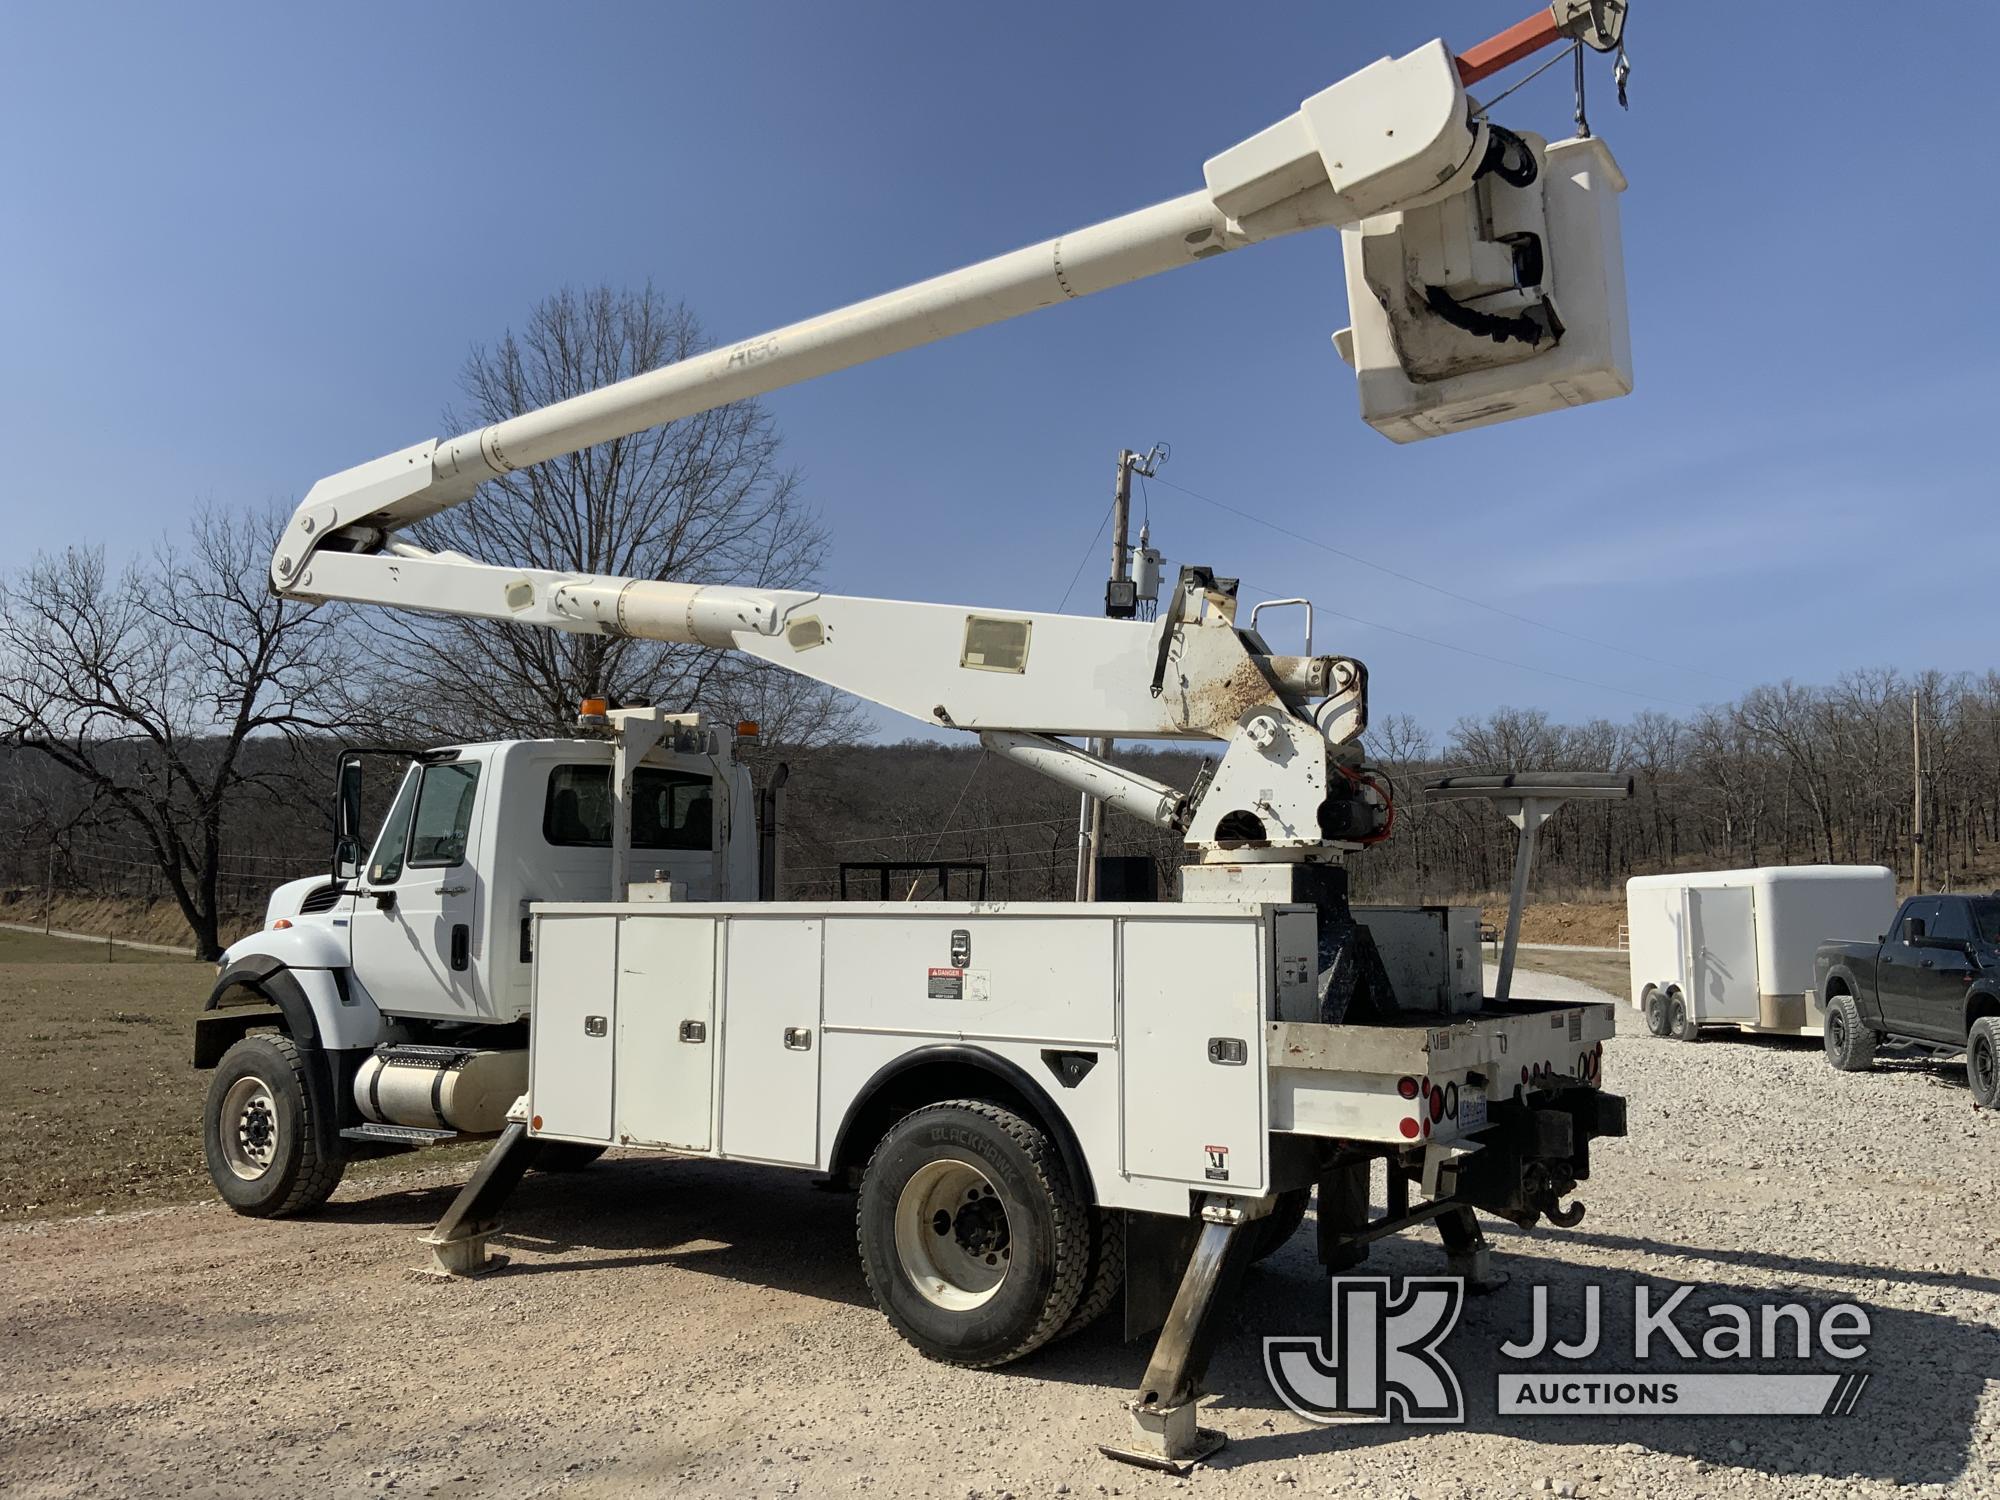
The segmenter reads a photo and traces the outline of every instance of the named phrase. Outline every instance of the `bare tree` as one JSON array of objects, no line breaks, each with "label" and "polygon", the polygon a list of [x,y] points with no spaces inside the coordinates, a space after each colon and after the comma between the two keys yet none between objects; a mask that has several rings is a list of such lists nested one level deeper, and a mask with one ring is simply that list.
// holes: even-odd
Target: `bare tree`
[{"label": "bare tree", "polygon": [[326,613],[270,595],[264,580],[281,519],[274,511],[247,516],[205,510],[196,517],[183,544],[167,542],[114,579],[99,548],[39,557],[17,576],[0,582],[0,707],[7,743],[41,756],[73,777],[88,797],[84,810],[68,819],[114,830],[131,839],[160,874],[206,958],[220,953],[218,884],[228,815],[246,798],[293,790],[284,759],[260,752],[268,740],[289,746],[338,725],[312,705],[317,686],[342,674],[340,635]]},{"label": "bare tree", "polygon": [[[776,424],[758,403],[744,400],[492,479],[466,504],[426,520],[414,533],[420,543],[498,562],[584,572],[705,583],[793,587],[811,584],[826,555],[825,531],[799,498],[797,472],[782,465]],[[562,732],[587,693],[767,721],[795,744],[821,743],[850,734],[860,719],[849,700],[711,648],[467,621],[378,615],[380,680],[392,688],[383,718],[403,739],[541,735]],[[460,376],[467,407],[445,415],[454,430],[485,425],[699,353],[708,345],[694,313],[651,290],[623,294],[601,286],[580,294],[566,289],[536,306],[522,331],[471,353]]]}]

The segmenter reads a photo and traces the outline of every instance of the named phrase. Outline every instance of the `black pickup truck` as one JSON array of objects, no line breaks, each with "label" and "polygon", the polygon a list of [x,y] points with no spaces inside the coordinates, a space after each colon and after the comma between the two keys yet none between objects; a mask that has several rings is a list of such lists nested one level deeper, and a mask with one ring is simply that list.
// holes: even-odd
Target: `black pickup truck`
[{"label": "black pickup truck", "polygon": [[1905,900],[1888,935],[1867,942],[1831,941],[1820,944],[1815,959],[1816,986],[1825,1008],[1825,1047],[1831,1066],[1847,1072],[1871,1067],[1878,1040],[1913,1041],[1939,1050],[1966,1050],[1969,1082],[1976,1104],[1990,1109],[2000,1102],[2000,896],[1922,895]]}]

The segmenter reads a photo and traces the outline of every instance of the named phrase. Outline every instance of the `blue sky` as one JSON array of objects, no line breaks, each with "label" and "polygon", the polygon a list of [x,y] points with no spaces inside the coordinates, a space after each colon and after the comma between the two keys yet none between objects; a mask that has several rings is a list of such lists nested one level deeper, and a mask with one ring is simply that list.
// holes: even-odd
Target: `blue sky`
[{"label": "blue sky", "polygon": [[[1168,557],[1209,563],[1261,593],[1309,593],[1327,608],[1317,643],[1369,661],[1376,715],[1409,711],[1434,728],[1505,703],[1577,718],[1725,699],[1751,683],[1883,664],[1981,670],[1994,664],[1990,559],[2000,536],[1992,433],[2000,412],[1990,61],[2000,26],[1987,6],[1906,27],[1879,6],[1635,2],[1631,113],[1615,108],[1606,60],[1592,57],[1592,117],[1632,181],[1623,205],[1638,391],[1628,400],[1405,448],[1368,431],[1327,334],[1346,323],[1337,235],[1301,235],[769,397],[836,546],[825,584],[838,591],[1052,609],[1088,549],[1072,609],[1091,609],[1102,583],[1098,527],[1118,446],[1174,445],[1163,479],[1569,635],[1414,587],[1155,484],[1146,498]],[[87,540],[130,551],[204,502],[292,501],[319,475],[440,432],[460,362],[559,285],[654,283],[728,341],[1199,186],[1201,163],[1356,66],[1439,35],[1464,47],[1526,14],[1530,0],[1436,5],[772,5],[13,7],[0,77],[0,425],[10,459],[0,480],[11,557]],[[1553,69],[1496,112],[1516,127],[1567,133],[1567,68]]]}]

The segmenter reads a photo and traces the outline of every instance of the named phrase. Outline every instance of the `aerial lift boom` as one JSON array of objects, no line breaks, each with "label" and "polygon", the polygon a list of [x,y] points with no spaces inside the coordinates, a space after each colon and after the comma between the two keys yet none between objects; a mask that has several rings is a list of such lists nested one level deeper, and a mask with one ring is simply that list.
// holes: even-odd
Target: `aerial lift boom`
[{"label": "aerial lift boom", "polygon": [[[1344,656],[1279,656],[1235,620],[1235,581],[1188,569],[1155,624],[500,566],[418,547],[397,533],[472,496],[481,483],[532,463],[1306,228],[1343,228],[1354,326],[1336,340],[1361,375],[1364,416],[1399,441],[1621,393],[1630,386],[1616,263],[1615,166],[1595,141],[1548,146],[1490,123],[1465,94],[1465,82],[1528,43],[1509,34],[1459,60],[1440,41],[1370,65],[1306,100],[1295,112],[1205,163],[1203,187],[1184,196],[447,439],[427,441],[319,481],[297,509],[272,559],[272,588],[284,594],[738,650],[934,724],[978,733],[987,747],[1158,825],[1183,830],[1196,850],[1255,844],[1268,857],[1309,859],[1374,835],[1386,814],[1379,792],[1354,773],[1366,717],[1366,669]],[[1198,800],[1115,768],[1055,738],[1093,735],[1125,739],[1208,738],[1231,746]],[[1603,48],[1615,44],[1623,7],[1608,0],[1561,0],[1529,28],[1545,41],[1575,35]]]}]

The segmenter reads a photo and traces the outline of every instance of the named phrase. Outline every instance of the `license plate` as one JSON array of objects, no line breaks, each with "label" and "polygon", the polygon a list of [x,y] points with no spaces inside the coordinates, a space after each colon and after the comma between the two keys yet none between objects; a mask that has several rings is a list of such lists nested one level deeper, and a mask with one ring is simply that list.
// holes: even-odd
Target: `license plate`
[{"label": "license plate", "polygon": [[1469,1086],[1462,1086],[1460,1090],[1458,1122],[1461,1133],[1467,1133],[1484,1128],[1488,1121],[1486,1096],[1483,1091]]}]

